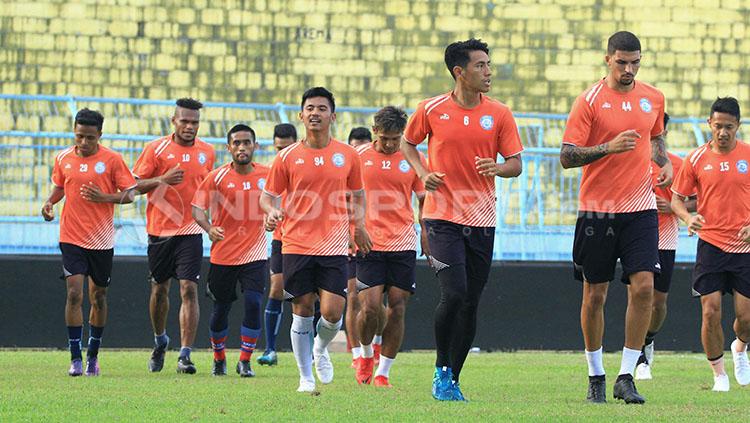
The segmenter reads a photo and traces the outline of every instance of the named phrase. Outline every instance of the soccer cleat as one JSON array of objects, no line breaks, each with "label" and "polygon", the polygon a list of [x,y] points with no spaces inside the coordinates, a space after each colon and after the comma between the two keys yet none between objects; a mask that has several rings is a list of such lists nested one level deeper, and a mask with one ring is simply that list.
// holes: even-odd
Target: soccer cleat
[{"label": "soccer cleat", "polygon": [[76,359],[71,361],[71,363],[70,367],[68,371],[69,376],[74,376],[72,377],[80,376],[83,374],[83,370],[82,361],[81,359]]},{"label": "soccer cleat", "polygon": [[727,374],[722,375],[714,376],[714,383],[712,391],[717,392],[728,392],[730,389],[730,385],[729,378]]},{"label": "soccer cleat", "polygon": [[213,362],[212,373],[213,376],[223,376],[227,375],[227,373],[226,360],[214,360]]},{"label": "soccer cleat", "polygon": [[372,382],[372,378],[374,365],[374,357],[367,358],[363,357],[358,360],[358,365],[355,371],[355,377],[359,385],[360,384],[369,384]]},{"label": "soccer cleat", "polygon": [[242,377],[255,377],[255,372],[252,370],[249,359],[248,361],[238,361],[236,368],[237,373]]},{"label": "soccer cleat", "polygon": [[445,367],[436,367],[433,378],[432,395],[434,399],[441,401],[452,401],[454,398],[452,390],[452,373],[451,368]]},{"label": "soccer cleat", "polygon": [[468,402],[468,401],[464,396],[460,388],[459,382],[453,381],[451,383],[451,390],[454,402],[455,401],[461,401]]},{"label": "soccer cleat", "polygon": [[606,384],[605,375],[599,376],[589,376],[589,385],[587,395],[587,401],[594,403],[606,403]]},{"label": "soccer cleat", "polygon": [[748,361],[747,350],[747,346],[744,351],[739,353],[737,352],[735,347],[737,342],[740,342],[736,339],[732,342],[731,347],[734,365],[734,371],[735,377],[738,383],[743,386],[750,384],[750,364]]},{"label": "soccer cleat", "polygon": [[273,366],[278,364],[278,360],[276,351],[272,350],[266,350],[263,355],[257,358],[257,363],[260,365],[264,365]]},{"label": "soccer cleat", "polygon": [[380,375],[375,377],[372,384],[375,386],[380,387],[392,388],[393,387],[389,382],[389,378],[385,376]]},{"label": "soccer cleat", "polygon": [[653,365],[654,355],[654,342],[652,341],[651,343],[644,346],[643,352],[647,361],[649,365]]},{"label": "soccer cleat", "polygon": [[645,403],[645,398],[640,395],[637,390],[630,374],[619,375],[614,386],[613,393],[614,398],[624,400],[626,404],[641,404]]},{"label": "soccer cleat", "polygon": [[324,353],[318,355],[313,352],[313,356],[314,360],[316,373],[320,381],[324,384],[328,384],[332,382],[334,375],[334,369],[332,364],[330,358],[327,348],[322,352]]},{"label": "soccer cleat", "polygon": [[299,388],[298,386],[297,391],[298,392],[310,393],[315,392],[316,385],[314,380],[308,380],[300,378]]},{"label": "soccer cleat", "polygon": [[86,376],[99,376],[100,372],[100,368],[98,362],[98,358],[96,357],[88,357],[87,359],[87,363],[85,373]]},{"label": "soccer cleat", "polygon": [[149,361],[148,366],[150,372],[160,372],[163,367],[167,345],[154,347],[152,351],[151,357]]},{"label": "soccer cleat", "polygon": [[374,363],[376,366],[379,365],[380,359],[381,350],[382,348],[381,344],[373,344],[372,347],[373,347],[374,359]]},{"label": "soccer cleat", "polygon": [[187,357],[179,357],[177,364],[177,373],[190,374],[196,374],[196,368],[193,362]]},{"label": "soccer cleat", "polygon": [[649,364],[644,362],[645,363],[638,364],[635,370],[635,380],[651,380],[652,378],[651,370]]}]

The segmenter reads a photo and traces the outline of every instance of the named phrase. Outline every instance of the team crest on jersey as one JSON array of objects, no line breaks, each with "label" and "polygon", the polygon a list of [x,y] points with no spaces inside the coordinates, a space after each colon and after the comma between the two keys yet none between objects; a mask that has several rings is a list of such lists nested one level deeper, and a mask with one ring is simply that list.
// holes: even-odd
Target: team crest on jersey
[{"label": "team crest on jersey", "polygon": [[198,161],[201,165],[205,164],[207,160],[207,157],[204,152],[203,154],[201,151],[198,156]]},{"label": "team crest on jersey", "polygon": [[399,163],[399,170],[403,173],[407,173],[410,169],[410,167],[407,161],[405,160],[401,160]]},{"label": "team crest on jersey", "polygon": [[343,154],[339,153],[335,153],[332,157],[332,163],[337,167],[343,167],[345,163],[345,159]]},{"label": "team crest on jersey", "polygon": [[266,182],[266,179],[264,178],[260,178],[258,181],[257,185],[260,190],[263,190],[265,186]]},{"label": "team crest on jersey", "polygon": [[745,160],[739,160],[736,164],[737,169],[739,173],[746,174],[748,171],[748,162]]},{"label": "team crest on jersey", "polygon": [[480,126],[485,130],[491,130],[494,124],[494,120],[492,116],[490,115],[485,115],[480,118]]},{"label": "team crest on jersey", "polygon": [[[106,171],[106,167],[105,163],[100,161],[96,163],[94,169],[97,174],[102,174]],[[738,165],[739,167],[739,162]]]},{"label": "team crest on jersey", "polygon": [[643,112],[648,113],[652,112],[652,106],[650,102],[647,98],[641,98],[639,102],[641,108]]}]

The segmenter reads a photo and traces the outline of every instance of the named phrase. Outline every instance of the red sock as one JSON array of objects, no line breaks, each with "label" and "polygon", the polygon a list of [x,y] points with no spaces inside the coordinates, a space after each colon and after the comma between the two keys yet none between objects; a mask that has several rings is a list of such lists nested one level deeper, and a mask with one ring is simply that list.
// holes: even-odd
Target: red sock
[{"label": "red sock", "polygon": [[257,337],[253,338],[246,336],[241,336],[241,342],[240,361],[249,361],[255,348],[257,340]]},{"label": "red sock", "polygon": [[210,339],[212,346],[213,350],[214,360],[220,361],[221,360],[225,360],[225,342],[228,336],[223,336],[225,337],[217,338],[211,337]]}]

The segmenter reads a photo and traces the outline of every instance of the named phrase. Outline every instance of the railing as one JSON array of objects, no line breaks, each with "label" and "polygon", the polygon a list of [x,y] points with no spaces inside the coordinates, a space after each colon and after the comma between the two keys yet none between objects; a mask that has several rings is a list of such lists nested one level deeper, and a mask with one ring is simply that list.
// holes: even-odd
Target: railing
[{"label": "railing", "polygon": [[[57,152],[72,143],[72,117],[79,108],[88,107],[102,111],[105,116],[103,143],[121,153],[132,167],[146,142],[171,131],[170,119],[174,106],[173,101],[58,96],[0,95],[0,250],[0,254],[57,254],[57,224],[43,222],[38,212],[49,192],[52,163]],[[577,196],[580,174],[579,170],[563,170],[559,164],[559,145],[565,125],[566,115],[530,113],[515,113],[524,146],[524,171],[520,178],[497,180],[498,220],[494,260],[569,260],[577,205]],[[206,102],[202,112],[200,133],[205,141],[217,144],[217,165],[230,159],[223,147],[226,132],[234,123],[247,122],[257,131],[262,148],[255,154],[258,161],[269,163],[275,153],[270,142],[273,126],[280,122],[298,122],[294,116],[300,106]],[[121,255],[144,255],[146,243],[144,213],[146,197],[139,197],[134,204],[116,208],[116,254]],[[683,152],[703,143],[706,137],[703,120],[694,118],[680,118],[671,120],[669,142]],[[333,130],[337,139],[345,139],[349,129],[355,126],[370,126],[371,118],[378,108],[356,108],[338,107],[337,125]],[[682,238],[677,260],[690,262],[694,257],[694,239]],[[207,253],[209,243],[204,242]]]}]

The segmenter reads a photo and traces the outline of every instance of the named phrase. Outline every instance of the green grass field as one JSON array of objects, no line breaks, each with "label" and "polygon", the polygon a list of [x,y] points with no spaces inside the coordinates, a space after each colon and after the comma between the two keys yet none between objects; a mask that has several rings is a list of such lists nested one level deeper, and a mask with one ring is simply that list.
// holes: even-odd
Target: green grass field
[{"label": "green grass field", "polygon": [[228,376],[219,378],[210,376],[210,352],[194,352],[193,359],[199,368],[196,375],[178,375],[174,370],[177,354],[170,351],[164,371],[156,375],[146,372],[149,351],[116,351],[103,349],[101,356],[102,377],[67,377],[68,353],[60,351],[0,351],[0,421],[113,421],[240,421],[482,421],[533,420],[554,421],[601,420],[680,421],[739,421],[746,418],[750,395],[750,387],[740,388],[733,377],[730,357],[728,365],[732,387],[729,393],[711,393],[712,374],[702,355],[658,353],[653,371],[655,380],[637,382],[638,389],[649,400],[644,406],[626,405],[611,398],[612,387],[619,364],[619,354],[605,354],[605,365],[610,376],[607,387],[608,403],[604,405],[587,404],[584,400],[587,384],[585,359],[580,353],[529,352],[471,354],[462,377],[462,387],[470,403],[439,403],[430,397],[433,353],[400,353],[391,372],[392,389],[356,385],[348,354],[333,354],[336,376],[332,385],[318,385],[319,395],[296,393],[298,374],[291,353],[279,354],[280,365],[272,368],[255,366],[257,378],[241,380],[232,370],[238,353],[232,350],[228,356],[232,371]]}]

